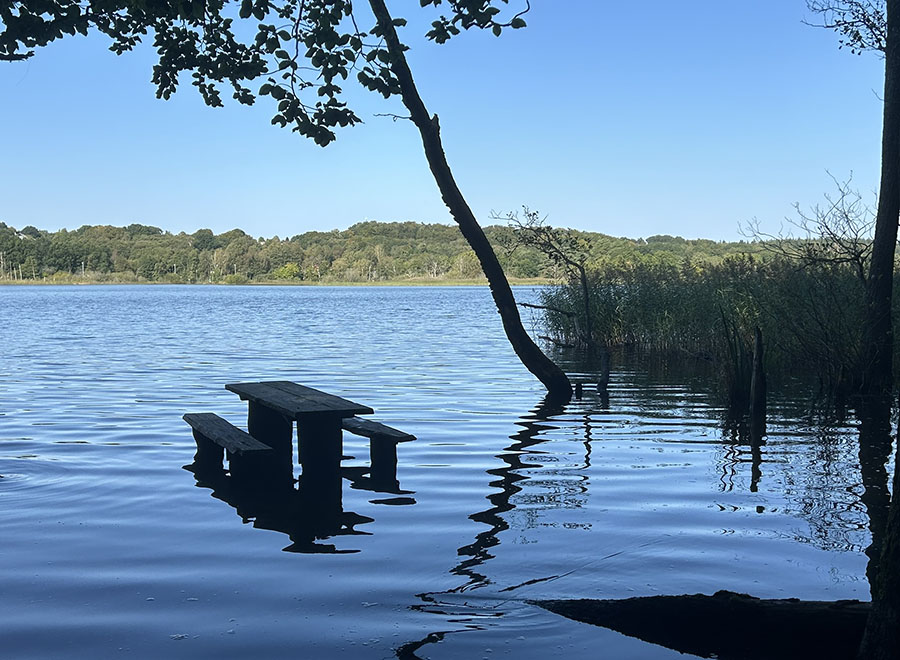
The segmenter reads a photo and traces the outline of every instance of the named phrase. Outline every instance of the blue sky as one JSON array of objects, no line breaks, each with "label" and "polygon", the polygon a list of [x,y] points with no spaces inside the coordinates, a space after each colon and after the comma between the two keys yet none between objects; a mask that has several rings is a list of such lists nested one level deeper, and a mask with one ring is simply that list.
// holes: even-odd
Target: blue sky
[{"label": "blue sky", "polygon": [[[409,61],[427,106],[440,116],[446,152],[459,184],[482,224],[491,224],[489,215],[528,206],[547,215],[551,224],[632,237],[666,234],[729,240],[740,238],[740,227],[755,218],[765,231],[776,232],[797,203],[808,208],[834,188],[828,173],[842,180],[852,173],[854,186],[872,200],[878,183],[883,62],[873,53],[856,56],[838,49],[836,34],[802,24],[808,17],[803,0],[711,0],[623,2],[604,0],[533,0],[527,29],[507,32],[500,38],[470,32],[440,47],[421,38],[429,13],[410,0],[389,2],[396,15],[405,9],[411,25],[401,35],[410,46]],[[289,236],[306,231],[340,229],[362,220],[452,222],[431,179],[414,126],[374,114],[401,111],[396,103],[355,88],[348,97],[365,124],[340,132],[337,142],[325,149],[269,123],[272,108],[267,97],[251,109],[228,101],[224,109],[208,109],[188,84],[169,101],[157,100],[149,80],[155,55],[149,45],[119,58],[107,51],[105,38],[94,35],[53,44],[25,63],[0,63],[0,220],[17,227],[76,228],[84,224],[151,224],[175,232],[208,227],[219,233],[238,226],[254,236]]]}]

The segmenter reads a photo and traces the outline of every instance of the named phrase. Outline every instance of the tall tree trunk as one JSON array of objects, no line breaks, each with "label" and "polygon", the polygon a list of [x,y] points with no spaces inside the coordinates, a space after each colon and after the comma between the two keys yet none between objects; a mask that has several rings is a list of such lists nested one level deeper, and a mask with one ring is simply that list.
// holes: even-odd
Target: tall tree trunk
[{"label": "tall tree trunk", "polygon": [[[866,292],[867,311],[865,332],[867,361],[864,365],[864,395],[881,400],[888,400],[892,387],[892,350],[893,336],[891,322],[892,282],[898,219],[900,212],[900,152],[900,0],[887,0],[887,35],[885,53],[885,80],[881,179],[872,258]],[[859,660],[895,659],[900,657],[900,450],[895,459],[893,494],[884,535],[880,565],[872,590],[873,606],[858,655]]]},{"label": "tall tree trunk", "polygon": [[384,0],[368,0],[385,39],[391,63],[391,69],[399,82],[401,98],[420,134],[429,166],[445,203],[464,236],[479,260],[501,318],[506,335],[515,352],[525,367],[544,384],[550,397],[557,400],[570,398],[572,390],[569,380],[562,370],[545,355],[525,331],[511,289],[496,255],[454,180],[442,146],[438,117],[430,115],[419,94],[404,54],[405,47],[400,42]]},{"label": "tall tree trunk", "polygon": [[894,260],[900,212],[900,121],[900,16],[900,1],[887,0],[887,35],[885,53],[885,78],[881,178],[872,255],[866,286],[865,350],[862,376],[864,395],[889,397],[892,387],[892,353],[893,335],[891,315]]}]

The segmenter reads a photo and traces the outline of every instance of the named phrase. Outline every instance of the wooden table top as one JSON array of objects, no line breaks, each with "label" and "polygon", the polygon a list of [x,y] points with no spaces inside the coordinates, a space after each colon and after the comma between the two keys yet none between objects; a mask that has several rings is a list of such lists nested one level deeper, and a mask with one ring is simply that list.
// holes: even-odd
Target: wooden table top
[{"label": "wooden table top", "polygon": [[237,394],[243,399],[266,406],[292,419],[299,419],[307,415],[331,415],[342,418],[374,413],[371,408],[328,393],[288,381],[268,381],[225,384],[225,388]]}]

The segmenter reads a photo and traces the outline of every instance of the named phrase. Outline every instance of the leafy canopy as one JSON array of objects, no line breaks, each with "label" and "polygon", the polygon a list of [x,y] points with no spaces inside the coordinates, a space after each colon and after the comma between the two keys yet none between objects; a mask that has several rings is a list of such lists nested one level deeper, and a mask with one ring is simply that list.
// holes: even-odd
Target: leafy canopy
[{"label": "leafy canopy", "polygon": [[[360,123],[358,116],[341,99],[343,82],[353,75],[364,87],[388,97],[400,93],[379,26],[361,30],[352,0],[11,0],[0,5],[0,60],[15,61],[30,58],[38,48],[69,35],[86,35],[94,29],[111,38],[110,50],[120,55],[151,36],[159,58],[152,75],[158,97],[168,99],[177,89],[183,73],[189,73],[206,105],[222,106],[221,87],[230,87],[234,99],[243,104],[252,105],[258,96],[268,96],[277,103],[272,123],[291,129],[323,146],[335,139],[334,129]],[[523,16],[530,8],[527,0],[515,14],[508,6],[511,0],[419,0],[420,7],[435,9],[438,13],[425,37],[442,44],[465,29],[489,29],[499,36],[504,28],[524,28]],[[407,20],[396,17],[393,24],[403,27]],[[261,83],[254,91],[249,85]]]}]

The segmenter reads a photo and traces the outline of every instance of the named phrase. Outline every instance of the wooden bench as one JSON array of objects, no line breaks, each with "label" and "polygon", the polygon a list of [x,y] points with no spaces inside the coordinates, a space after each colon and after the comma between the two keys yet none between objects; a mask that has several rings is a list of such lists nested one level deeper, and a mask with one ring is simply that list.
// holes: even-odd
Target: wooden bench
[{"label": "wooden bench", "polygon": [[348,417],[341,420],[342,428],[350,433],[370,439],[370,462],[371,468],[370,477],[375,482],[396,482],[396,476],[397,458],[396,447],[398,443],[412,441],[416,439],[413,435],[398,430],[379,422],[355,417]]},{"label": "wooden bench", "polygon": [[258,471],[270,462],[274,454],[272,448],[231,424],[227,421],[214,413],[187,413],[182,417],[192,428],[197,447],[194,463],[198,470],[223,469],[223,453],[227,454],[230,472],[235,476]]}]

